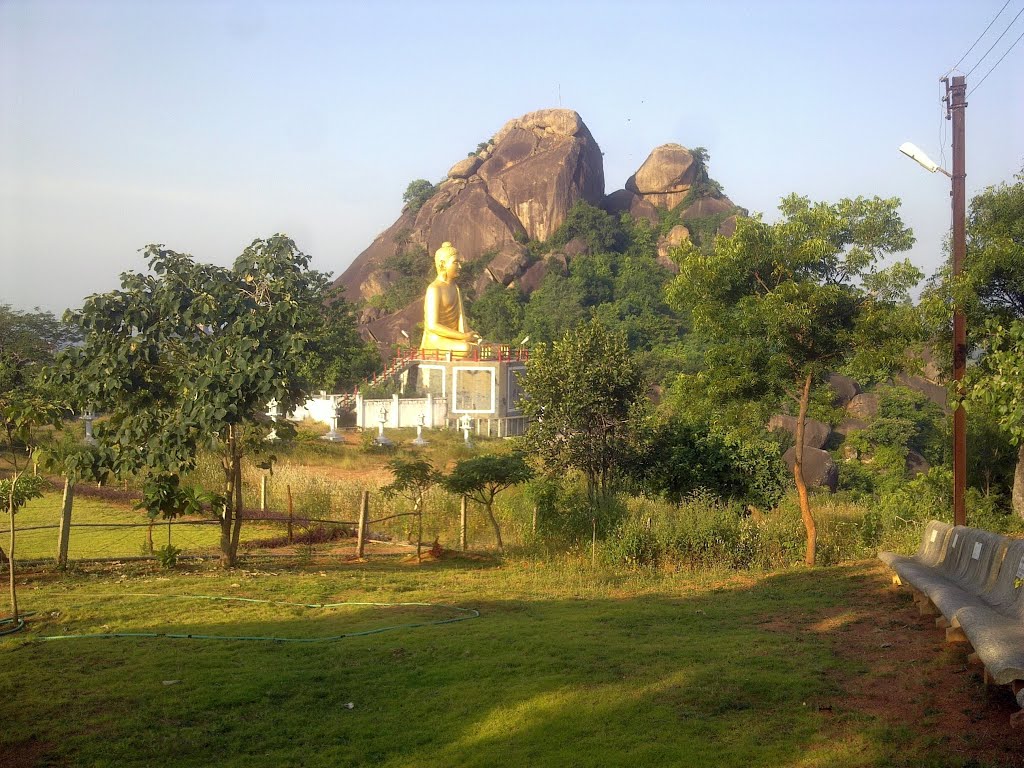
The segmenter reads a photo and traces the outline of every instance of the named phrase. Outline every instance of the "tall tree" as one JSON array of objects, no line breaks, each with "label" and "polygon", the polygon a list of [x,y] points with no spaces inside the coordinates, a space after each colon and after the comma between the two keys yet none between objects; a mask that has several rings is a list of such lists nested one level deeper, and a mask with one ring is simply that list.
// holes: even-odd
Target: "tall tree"
[{"label": "tall tree", "polygon": [[996,415],[997,423],[1010,437],[1012,443],[1019,447],[1020,454],[1015,473],[1011,496],[1012,507],[1019,516],[1024,517],[1024,320],[1013,320],[1004,326],[990,320],[987,326],[988,336],[983,343],[983,353],[980,363],[980,374],[975,378],[970,393],[971,400],[987,404]]},{"label": "tall tree", "polygon": [[694,330],[707,339],[705,380],[715,382],[717,396],[728,398],[792,398],[798,407],[794,474],[807,541],[805,563],[813,566],[816,554],[816,527],[803,474],[803,434],[812,388],[830,372],[844,368],[860,372],[895,371],[904,364],[905,351],[916,326],[907,291],[921,279],[921,273],[906,260],[879,269],[879,263],[886,255],[910,248],[914,238],[898,217],[898,199],[844,199],[832,205],[792,194],[781,201],[782,220],[770,225],[758,217],[740,219],[734,236],[717,238],[708,253],[684,242],[677,255],[680,273],[670,287],[670,302],[693,317]]},{"label": "tall tree", "polygon": [[632,412],[645,391],[643,378],[623,335],[610,331],[597,320],[567,332],[560,341],[539,346],[533,354],[521,382],[524,393],[523,411],[534,419],[526,435],[526,443],[541,459],[549,471],[579,470],[585,477],[591,502],[609,493],[614,478],[616,463],[629,436]]},{"label": "tall tree", "polygon": [[[1014,324],[1024,321],[1024,170],[1013,184],[1002,183],[988,188],[971,200],[967,224],[967,252],[963,271],[958,281],[950,279],[948,267],[941,277],[943,285],[938,292],[943,304],[953,301],[963,308],[968,318],[969,343],[975,350],[995,354],[995,358],[989,362],[982,357],[980,366],[970,377],[982,388],[975,401],[1009,407],[1014,414],[1014,399],[1009,394],[1013,386],[1003,373],[1011,363],[1015,339],[1020,339]],[[1013,417],[1001,411],[996,416],[1004,431],[1018,448],[1017,463],[1011,494],[1012,505],[1016,514],[1024,517],[1024,444]],[[942,324],[942,330],[948,333],[948,322]],[[948,311],[941,316],[948,318]]]},{"label": "tall tree", "polygon": [[68,316],[84,333],[84,343],[60,354],[59,378],[71,385],[77,399],[109,415],[95,427],[104,466],[118,476],[145,475],[150,500],[167,515],[188,502],[190,491],[179,487],[179,476],[194,466],[199,449],[208,448],[220,454],[225,481],[220,543],[223,565],[234,566],[242,522],[242,459],[246,451],[267,428],[265,413],[272,400],[285,414],[305,401],[309,388],[308,353],[327,331],[322,307],[329,276],[309,268],[309,259],[289,237],[279,234],[250,244],[230,269],[197,263],[189,256],[155,245],[145,248],[150,273],[123,273],[121,290],[89,297],[82,309]]}]

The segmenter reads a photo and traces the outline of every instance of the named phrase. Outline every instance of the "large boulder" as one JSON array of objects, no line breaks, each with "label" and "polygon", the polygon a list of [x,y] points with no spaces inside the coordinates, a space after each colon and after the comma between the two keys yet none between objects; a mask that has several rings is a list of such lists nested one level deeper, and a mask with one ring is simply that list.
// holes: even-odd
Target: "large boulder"
[{"label": "large boulder", "polygon": [[845,408],[848,415],[856,419],[869,420],[875,417],[879,410],[879,396],[871,393],[861,393],[852,398],[847,404]]},{"label": "large boulder", "polygon": [[[838,487],[838,469],[830,454],[826,451],[805,446],[803,454],[803,475],[805,482],[809,488],[825,487],[834,493]],[[791,447],[782,457],[791,473],[795,465],[795,447]]]},{"label": "large boulder", "polygon": [[[827,424],[811,418],[805,418],[803,441],[805,446],[821,449],[826,445],[832,432],[831,427]],[[797,418],[789,415],[779,414],[774,416],[769,420],[768,427],[770,431],[779,430],[789,432],[795,439],[797,426]]]},{"label": "large boulder", "polygon": [[728,198],[723,196],[717,197],[706,196],[699,198],[685,208],[680,214],[680,218],[684,221],[693,219],[732,213],[737,206]]},{"label": "large boulder", "polygon": [[678,247],[684,242],[690,240],[690,232],[685,226],[680,224],[673,227],[664,235],[659,238],[657,242],[657,262],[661,265],[665,267],[674,274],[679,273],[679,266],[671,259],[671,252]]},{"label": "large boulder", "polygon": [[905,468],[908,475],[912,477],[921,474],[927,473],[930,468],[930,463],[919,453],[913,450],[909,450],[905,460]]},{"label": "large boulder", "polygon": [[666,144],[655,148],[634,175],[628,179],[625,186],[627,190],[638,195],[658,208],[672,209],[685,199],[692,185],[697,181],[700,168],[694,157],[689,150],[678,144]]},{"label": "large boulder", "polygon": [[836,373],[830,373],[827,380],[834,393],[833,404],[844,408],[854,397],[861,393],[861,387],[854,379],[848,376]]},{"label": "large boulder", "polygon": [[944,409],[947,409],[947,391],[945,387],[935,383],[922,376],[916,375],[911,375],[903,373],[896,376],[896,382],[910,389],[922,393],[930,400]]},{"label": "large boulder", "polygon": [[604,199],[603,208],[612,215],[620,215],[627,212],[635,219],[645,219],[655,226],[659,223],[659,217],[657,208],[638,194],[625,189],[620,189],[610,194]]},{"label": "large boulder", "polygon": [[736,230],[738,217],[735,214],[728,217],[722,221],[717,230],[717,235],[728,238],[733,236]]},{"label": "large boulder", "polygon": [[477,172],[486,184],[489,192],[504,208],[513,213],[532,239],[544,241],[561,225],[573,204],[581,199],[598,206],[604,197],[603,161],[600,149],[578,114],[570,110],[541,110],[508,122],[493,139],[494,149]]}]

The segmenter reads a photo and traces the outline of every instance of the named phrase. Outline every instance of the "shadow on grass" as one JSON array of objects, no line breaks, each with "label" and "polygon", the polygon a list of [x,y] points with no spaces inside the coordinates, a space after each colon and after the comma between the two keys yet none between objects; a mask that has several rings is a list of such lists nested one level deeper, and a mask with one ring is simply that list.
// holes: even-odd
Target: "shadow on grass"
[{"label": "shadow on grass", "polygon": [[[0,645],[0,701],[18,706],[4,715],[8,744],[40,742],[62,745],[50,757],[74,764],[119,765],[642,766],[683,765],[752,766],[960,765],[963,761],[941,754],[904,753],[919,737],[843,707],[843,690],[835,683],[844,664],[834,652],[846,626],[870,613],[873,605],[855,601],[864,574],[848,569],[821,569],[730,581],[682,594],[670,590],[624,597],[461,600],[459,604],[482,611],[479,620],[309,645],[252,642],[165,640],[86,640]],[[160,632],[192,626],[206,634],[333,635],[341,629],[386,624],[394,614],[367,606],[333,613],[295,607],[247,609],[233,605],[186,604],[173,626],[146,619],[156,610],[140,600],[133,629]],[[422,572],[423,578],[464,575],[467,563],[442,561]],[[431,610],[403,609],[405,618],[427,615]],[[362,566],[387,573],[394,563]]]}]

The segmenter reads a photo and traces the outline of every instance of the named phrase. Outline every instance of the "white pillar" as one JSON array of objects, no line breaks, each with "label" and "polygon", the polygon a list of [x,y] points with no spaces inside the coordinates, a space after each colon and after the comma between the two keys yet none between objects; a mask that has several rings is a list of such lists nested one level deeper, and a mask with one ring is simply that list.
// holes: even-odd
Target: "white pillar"
[{"label": "white pillar", "polygon": [[425,421],[424,426],[430,429],[434,429],[434,410],[433,395],[428,392],[426,396],[425,417]]},{"label": "white pillar", "polygon": [[400,421],[400,413],[399,394],[392,394],[391,427],[397,428],[401,426]]}]

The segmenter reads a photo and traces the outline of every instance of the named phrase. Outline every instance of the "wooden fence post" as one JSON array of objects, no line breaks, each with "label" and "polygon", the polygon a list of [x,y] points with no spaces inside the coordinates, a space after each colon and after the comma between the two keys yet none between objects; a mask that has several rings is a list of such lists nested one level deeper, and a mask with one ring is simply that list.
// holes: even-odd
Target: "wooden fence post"
[{"label": "wooden fence post", "polygon": [[369,509],[369,491],[365,489],[362,493],[359,515],[357,538],[357,558],[363,559],[367,529],[367,524]]},{"label": "wooden fence post", "polygon": [[67,567],[70,530],[74,491],[74,483],[70,477],[66,477],[64,489],[60,520],[57,563],[59,568],[63,569]]},{"label": "wooden fence post", "polygon": [[293,502],[290,484],[286,484],[286,488],[287,492],[288,510],[287,535],[289,544],[293,544],[293,522],[294,518],[293,507]]},{"label": "wooden fence post", "polygon": [[467,547],[467,509],[468,499],[464,494],[461,498],[460,517],[460,547],[461,551],[466,551]]},{"label": "wooden fence post", "polygon": [[267,508],[267,476],[265,473],[261,478],[261,495],[260,508],[262,512],[265,512]]}]

